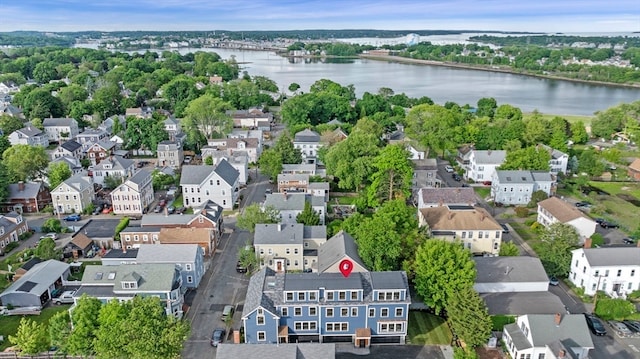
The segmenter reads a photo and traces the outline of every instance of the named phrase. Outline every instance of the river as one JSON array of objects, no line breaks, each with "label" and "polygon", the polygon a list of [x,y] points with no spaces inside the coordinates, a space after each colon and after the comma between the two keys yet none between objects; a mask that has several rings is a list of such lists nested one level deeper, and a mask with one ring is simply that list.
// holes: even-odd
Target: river
[{"label": "river", "polygon": [[344,85],[354,84],[358,98],[365,92],[376,93],[380,87],[392,88],[397,93],[404,93],[411,97],[429,96],[437,103],[443,104],[447,101],[475,105],[478,99],[485,97],[494,97],[499,104],[510,104],[528,112],[535,110],[548,114],[579,115],[592,115],[596,112],[619,104],[640,100],[640,88],[629,88],[546,79],[513,74],[423,65],[407,64],[365,59],[331,60],[321,61],[317,59],[290,59],[281,57],[272,52],[231,50],[232,49],[179,49],[180,53],[200,51],[214,51],[225,59],[235,56],[236,61],[242,63],[240,71],[247,71],[251,76],[258,75],[265,76],[275,81],[282,91],[286,92],[289,85],[294,82],[301,86],[301,91],[307,92],[315,81],[325,78]]}]

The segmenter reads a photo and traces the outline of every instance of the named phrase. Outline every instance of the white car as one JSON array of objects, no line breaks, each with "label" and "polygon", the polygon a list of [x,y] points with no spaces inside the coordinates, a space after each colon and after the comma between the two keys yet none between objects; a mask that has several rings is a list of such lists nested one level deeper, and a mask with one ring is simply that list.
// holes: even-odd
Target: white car
[{"label": "white car", "polygon": [[45,239],[50,238],[57,241],[58,237],[56,233],[48,233],[40,237],[40,241],[41,240]]},{"label": "white car", "polygon": [[454,168],[452,166],[448,165],[446,166],[445,167],[446,172],[450,173],[454,172]]},{"label": "white car", "polygon": [[65,304],[70,304],[74,302],[73,297],[74,293],[75,295],[75,290],[71,290],[73,291],[66,291],[62,293],[59,297],[53,299],[54,303],[58,305]]}]

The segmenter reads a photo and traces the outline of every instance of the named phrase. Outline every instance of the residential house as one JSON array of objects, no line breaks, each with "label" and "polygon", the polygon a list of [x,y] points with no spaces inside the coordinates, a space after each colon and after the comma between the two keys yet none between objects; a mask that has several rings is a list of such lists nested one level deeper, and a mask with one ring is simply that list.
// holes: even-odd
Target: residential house
[{"label": "residential house", "polygon": [[[114,244],[117,248],[121,243],[114,243],[115,233],[115,229],[121,220],[119,218],[99,219],[94,218],[89,220],[77,230],[72,236],[72,241],[78,237],[83,238],[76,243],[78,248],[74,248],[83,252],[78,254],[86,255],[87,250],[92,249],[103,249],[114,248]],[[89,240],[91,245],[87,245],[86,241],[83,237]],[[71,226],[70,222],[65,224]]]},{"label": "residential house", "polygon": [[142,217],[141,223],[141,227],[145,228],[149,227],[154,228],[203,228],[210,231],[216,243],[219,241],[224,230],[223,213],[223,208],[214,202],[209,201],[202,207],[194,209],[194,214],[171,215],[165,214],[147,214]]},{"label": "residential house", "polygon": [[163,244],[159,245],[142,245],[138,248],[136,260],[137,264],[144,264],[161,263],[174,264],[181,272],[183,286],[187,289],[194,289],[198,287],[205,273],[204,250],[196,244]]},{"label": "residential house", "polygon": [[20,235],[29,231],[29,228],[26,220],[23,219],[22,215],[14,211],[12,211],[0,216],[0,254],[4,254],[6,252],[4,250],[7,245],[12,242],[18,242]]},{"label": "residential house", "polygon": [[321,197],[324,199],[324,203],[329,201],[329,196],[330,186],[328,182],[310,182],[307,188],[307,192],[306,193],[311,195],[314,196]]},{"label": "residential house", "polygon": [[586,238],[590,238],[596,231],[597,223],[574,206],[557,197],[551,197],[542,201],[538,202],[537,222],[541,224],[547,228],[554,223],[562,223],[567,224],[575,228],[580,237],[582,243]]},{"label": "residential house", "polygon": [[461,146],[457,149],[456,161],[461,168],[467,168],[470,163],[469,158],[471,152],[475,149],[473,145],[466,144]]},{"label": "residential house", "polygon": [[313,196],[303,193],[274,193],[272,194],[267,194],[264,202],[263,207],[271,206],[280,212],[280,221],[283,223],[296,223],[296,216],[304,210],[305,202],[309,201],[313,210],[319,214],[320,218],[320,224],[325,225],[326,207],[326,203],[323,198],[325,197]]},{"label": "residential house", "polygon": [[142,215],[146,209],[150,206],[154,199],[154,192],[152,182],[152,177],[150,172],[144,169],[140,169],[131,177],[112,191],[110,195],[114,214]]},{"label": "residential house", "polygon": [[627,175],[634,180],[639,181],[640,181],[640,158],[637,158],[628,166]]},{"label": "residential house", "polygon": [[305,226],[302,224],[289,224],[279,223],[277,224],[256,224],[256,229],[253,244],[260,262],[261,267],[267,266],[277,271],[292,270],[311,270],[317,261],[318,250],[326,240],[326,226]]},{"label": "residential house", "polygon": [[79,143],[74,140],[71,140],[64,142],[57,147],[51,154],[51,158],[54,159],[65,157],[73,158],[79,160],[83,158],[83,152],[82,147]]},{"label": "residential house", "polygon": [[[1,100],[2,99],[2,95],[0,92],[0,115],[6,115],[12,117],[18,118],[24,120],[25,118],[23,111],[19,108],[9,103],[7,103],[3,104]],[[6,99],[9,95],[6,95],[4,101],[8,101]]]},{"label": "residential house", "polygon": [[8,138],[11,145],[17,145],[19,144],[33,146],[49,147],[49,139],[47,134],[34,126],[28,124],[27,127],[17,130],[9,134]]},{"label": "residential house", "polygon": [[114,115],[104,120],[98,127],[98,129],[106,131],[109,135],[118,135],[118,133],[114,133],[113,131],[114,125],[116,121],[119,122],[121,131],[127,130],[126,129],[126,117],[121,115]]},{"label": "residential house", "polygon": [[221,160],[217,165],[213,166],[206,165],[198,166],[193,165],[183,166],[180,184],[182,187],[183,198],[185,207],[198,207],[210,201],[217,203],[226,209],[232,209],[238,197],[239,185],[239,172],[234,168],[225,160]]},{"label": "residential house", "polygon": [[504,163],[506,156],[506,151],[502,150],[471,150],[468,154],[468,164],[463,166],[464,172],[463,178],[477,182],[491,181],[493,174],[497,168]]},{"label": "residential house", "polygon": [[306,129],[295,134],[293,142],[295,148],[301,151],[304,162],[310,164],[317,163],[316,158],[318,154],[318,151],[323,145],[321,141],[320,135],[316,132],[309,129]]},{"label": "residential house", "polygon": [[189,228],[160,228],[159,240],[160,244],[198,244],[204,251],[204,256],[212,256],[215,252],[217,243],[213,232],[206,228],[198,228],[193,227]]},{"label": "residential house", "polygon": [[14,282],[0,294],[0,300],[5,306],[24,307],[35,307],[42,308],[52,297],[52,292],[56,289],[62,287],[62,282],[70,275],[70,265],[66,263],[51,259],[46,261],[35,264],[30,270]]},{"label": "residential house", "polygon": [[116,148],[116,143],[109,140],[103,140],[96,143],[91,144],[86,151],[87,155],[91,162],[93,166],[97,165],[103,160],[108,158],[112,155]]},{"label": "residential house", "polygon": [[460,241],[464,247],[468,249],[473,253],[479,255],[498,255],[502,239],[502,227],[485,209],[480,207],[447,205],[449,206],[443,206],[418,209],[419,226],[423,226],[428,225],[428,229],[432,238],[438,238],[453,241]]},{"label": "residential house", "polygon": [[314,176],[318,174],[317,171],[317,164],[283,164],[281,172],[283,174],[305,174],[310,176]]},{"label": "residential house", "polygon": [[265,128],[270,129],[270,125],[273,120],[273,115],[258,108],[251,108],[247,110],[231,110],[227,111],[227,114],[230,115],[233,121],[233,126],[236,128],[248,128],[252,129],[257,128]]},{"label": "residential house", "polygon": [[538,191],[542,191],[550,197],[555,191],[555,182],[548,172],[533,171],[511,170],[506,171],[498,170],[494,172],[491,187],[491,196],[495,203],[499,203],[505,205],[525,205],[530,202],[532,193]]},{"label": "residential house", "polygon": [[182,129],[180,125],[180,121],[172,116],[168,116],[164,122],[164,127],[169,136],[169,141],[179,142],[183,144],[182,140],[184,136]]},{"label": "residential house", "polygon": [[82,145],[84,151],[86,151],[95,143],[109,139],[109,133],[102,129],[84,129],[86,130],[76,136],[76,141]]},{"label": "residential house", "polygon": [[122,264],[137,264],[138,248],[128,248],[124,247],[120,249],[112,249],[100,256],[100,261],[103,266],[116,266]]},{"label": "residential house", "polygon": [[220,343],[216,350],[216,359],[256,358],[301,359],[336,359],[336,351],[334,343],[306,343],[284,344],[276,344],[272,345],[264,344],[249,344],[239,345]]},{"label": "residential house", "polygon": [[259,157],[262,151],[262,148],[260,144],[261,140],[254,138],[227,138],[225,139],[209,139],[207,146],[202,148],[202,157],[205,158],[210,156],[209,152],[221,151],[231,156],[233,156],[237,151],[246,152],[251,163],[257,163]]},{"label": "residential house", "polygon": [[9,80],[0,82],[0,92],[5,93],[12,93],[19,92],[20,90],[20,86],[16,83],[12,81]]},{"label": "residential house", "polygon": [[258,140],[258,148],[263,148],[264,131],[260,129],[250,130],[252,129],[242,129],[234,128],[228,135],[227,133],[227,138],[242,139],[253,138]]},{"label": "residential house", "polygon": [[164,308],[166,314],[181,318],[183,313],[184,295],[185,289],[183,285],[180,270],[173,264],[123,264],[116,266],[90,265],[85,267],[80,287],[74,294],[75,304],[84,295],[96,298],[105,303],[113,299],[121,301],[132,300],[135,296],[148,297],[158,297]]},{"label": "residential house", "polygon": [[73,176],[74,175],[80,173],[84,171],[84,169],[80,160],[75,158],[69,157],[60,157],[55,159],[54,159],[50,162],[53,163],[62,163],[66,164],[69,168]]},{"label": "residential house", "polygon": [[161,141],[157,147],[157,166],[164,167],[168,166],[173,168],[177,168],[181,166],[184,157],[184,153],[181,145],[176,142],[172,141]]},{"label": "residential house", "polygon": [[504,326],[503,339],[510,357],[515,358],[557,359],[566,358],[588,358],[590,349],[595,348],[583,314],[557,314],[538,314],[524,315],[517,317],[516,322]]},{"label": "residential house", "polygon": [[72,118],[45,118],[43,121],[44,130],[48,136],[50,141],[57,142],[61,142],[73,139],[79,134],[79,130],[77,121]]},{"label": "residential house", "polygon": [[278,188],[278,192],[286,193],[289,192],[306,192],[308,188],[310,175],[306,174],[279,174],[277,177]]},{"label": "residential house", "polygon": [[422,159],[418,159],[412,160],[414,165],[413,184],[413,188],[416,189],[423,187],[441,187],[441,180],[437,178],[437,172],[438,168],[436,159],[430,158]]},{"label": "residential house", "polygon": [[132,176],[136,168],[134,160],[112,155],[101,160],[93,167],[92,171],[94,183],[104,186],[106,178],[111,177],[115,177],[123,181]]},{"label": "residential house", "polygon": [[589,248],[588,240],[585,247],[573,250],[570,271],[568,279],[578,288],[582,288],[585,294],[592,296],[599,290],[614,298],[621,297],[625,298],[627,294],[640,289],[640,247],[615,247]]},{"label": "residential house", "polygon": [[81,213],[92,203],[95,198],[95,193],[92,179],[88,175],[86,172],[81,172],[67,179],[58,185],[51,193],[52,200],[54,211],[59,214],[64,213]]},{"label": "residential house", "polygon": [[308,342],[332,343],[345,341],[354,343],[356,347],[365,347],[378,342],[404,344],[407,333],[409,303],[411,303],[406,273],[400,271],[378,272],[359,272],[344,276],[340,273],[298,273],[276,272],[267,267],[262,269],[251,277],[242,314],[242,325],[244,329],[244,342],[252,344],[266,344]]},{"label": "residential house", "polygon": [[357,246],[353,237],[343,230],[341,230],[320,246],[318,250],[318,262],[317,267],[312,266],[312,269],[321,273],[341,273],[340,265],[344,260],[349,261],[352,265],[352,273],[361,272],[367,272],[367,268],[358,253]]},{"label": "residential house", "polygon": [[444,188],[421,188],[418,192],[418,209],[451,205],[458,206],[473,206],[478,203],[478,199],[473,188],[467,187],[446,187]]},{"label": "residential house", "polygon": [[223,158],[234,168],[238,171],[239,175],[238,181],[240,186],[244,186],[248,183],[249,169],[249,157],[247,153],[243,151],[235,151],[232,156],[224,151],[213,151],[206,154],[213,159],[213,165],[217,165]]},{"label": "residential house", "polygon": [[128,108],[125,111],[125,115],[126,117],[130,117],[130,116],[142,119],[147,119],[152,117],[154,109],[153,107],[143,106],[144,107]]},{"label": "residential house", "polygon": [[44,209],[46,206],[51,204],[51,198],[50,191],[43,182],[30,182],[26,183],[21,181],[13,184],[9,184],[9,192],[7,197],[4,202],[0,203],[0,211],[5,212],[15,211],[19,213],[37,213]]},{"label": "residential house", "polygon": [[558,175],[559,173],[566,174],[569,160],[569,155],[544,144],[539,144],[539,148],[546,150],[550,155],[549,165],[550,169],[550,173],[554,175]]}]

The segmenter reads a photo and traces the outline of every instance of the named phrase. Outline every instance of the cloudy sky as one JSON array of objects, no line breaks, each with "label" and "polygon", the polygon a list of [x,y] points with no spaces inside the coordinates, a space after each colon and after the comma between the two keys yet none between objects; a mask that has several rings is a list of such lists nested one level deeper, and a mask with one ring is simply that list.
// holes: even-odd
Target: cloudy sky
[{"label": "cloudy sky", "polygon": [[0,31],[29,30],[53,31],[106,30],[265,30],[326,29],[387,29],[394,30],[449,29],[557,32],[621,32],[640,31],[640,0],[394,0],[186,0],[0,0]]}]

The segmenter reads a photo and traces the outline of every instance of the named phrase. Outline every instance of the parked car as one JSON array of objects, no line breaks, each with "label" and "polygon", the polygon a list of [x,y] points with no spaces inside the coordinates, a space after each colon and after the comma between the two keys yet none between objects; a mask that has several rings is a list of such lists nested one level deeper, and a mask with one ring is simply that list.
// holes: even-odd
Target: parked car
[{"label": "parked car", "polygon": [[102,214],[111,214],[109,213],[113,212],[113,207],[109,206],[107,206],[102,210]]},{"label": "parked car", "polygon": [[221,328],[218,328],[213,331],[211,339],[211,344],[213,347],[217,347],[218,345],[219,344],[223,342],[223,339],[226,333],[225,329]]},{"label": "parked car", "polygon": [[461,176],[456,173],[455,172],[452,176],[452,177],[454,180],[459,182],[462,179]]},{"label": "parked car", "polygon": [[96,205],[92,213],[94,215],[98,215],[102,212],[103,208],[103,206],[101,205]]},{"label": "parked car", "polygon": [[555,276],[551,276],[549,279],[549,284],[553,286],[558,286],[559,284],[559,280]]},{"label": "parked car", "polygon": [[631,238],[623,238],[623,243],[628,244],[635,244],[635,240]]},{"label": "parked car", "polygon": [[50,238],[57,241],[58,237],[56,233],[48,233],[40,237],[40,241],[41,240],[45,239]]},{"label": "parked car", "polygon": [[621,322],[611,320],[613,321],[609,321],[609,323],[613,330],[621,337],[628,337],[633,335],[633,333],[626,325]]},{"label": "parked car", "polygon": [[586,208],[591,207],[591,205],[590,203],[585,201],[583,201],[575,203],[575,206],[579,208]]},{"label": "parked car", "polygon": [[594,315],[586,313],[584,313],[585,318],[588,326],[592,332],[594,334],[598,336],[603,336],[607,334],[606,330],[602,321]]},{"label": "parked car", "polygon": [[640,321],[634,320],[623,320],[623,323],[637,336],[639,336],[640,334]]},{"label": "parked car", "polygon": [[502,228],[502,233],[504,234],[509,233],[509,228],[505,225],[507,224],[500,224],[500,225]]},{"label": "parked car", "polygon": [[482,181],[483,185],[487,186],[491,186],[492,184],[492,182],[490,181],[483,181],[483,183]]},{"label": "parked car", "polygon": [[616,223],[611,222],[607,221],[604,221],[600,223],[600,226],[603,228],[619,228],[619,225]]},{"label": "parked car", "polygon": [[183,161],[186,165],[187,164],[191,163],[192,159],[192,157],[190,156],[185,156]]},{"label": "parked car", "polygon": [[268,188],[265,190],[265,196],[268,194],[272,194],[272,189]]},{"label": "parked car", "polygon": [[66,291],[62,293],[59,297],[53,299],[54,303],[58,305],[65,304],[70,304],[74,302],[73,297],[74,293],[75,295],[75,290],[71,290],[73,291]]},{"label": "parked car", "polygon": [[446,166],[445,167],[445,171],[449,173],[453,173],[454,172],[454,168],[452,166],[448,165]]},{"label": "parked car", "polygon": [[167,209],[168,214],[172,214],[175,213],[176,208],[173,206],[169,206]]},{"label": "parked car", "polygon": [[603,218],[595,218],[594,221],[598,224],[602,224],[600,223],[607,221]]},{"label": "parked car", "polygon": [[79,214],[72,214],[62,218],[66,221],[80,221],[81,219],[81,215]]},{"label": "parked car", "polygon": [[162,210],[162,206],[158,205],[154,208],[154,213],[160,213]]},{"label": "parked car", "polygon": [[241,262],[242,261],[237,261],[236,267],[236,271],[239,273],[246,273],[247,271],[247,267],[243,266]]},{"label": "parked car", "polygon": [[235,309],[232,305],[226,305],[223,310],[221,318],[223,321],[226,320],[227,317],[232,316],[233,316]]},{"label": "parked car", "polygon": [[183,214],[186,210],[186,208],[181,206],[182,207],[177,207],[175,211],[175,213],[179,214]]}]

